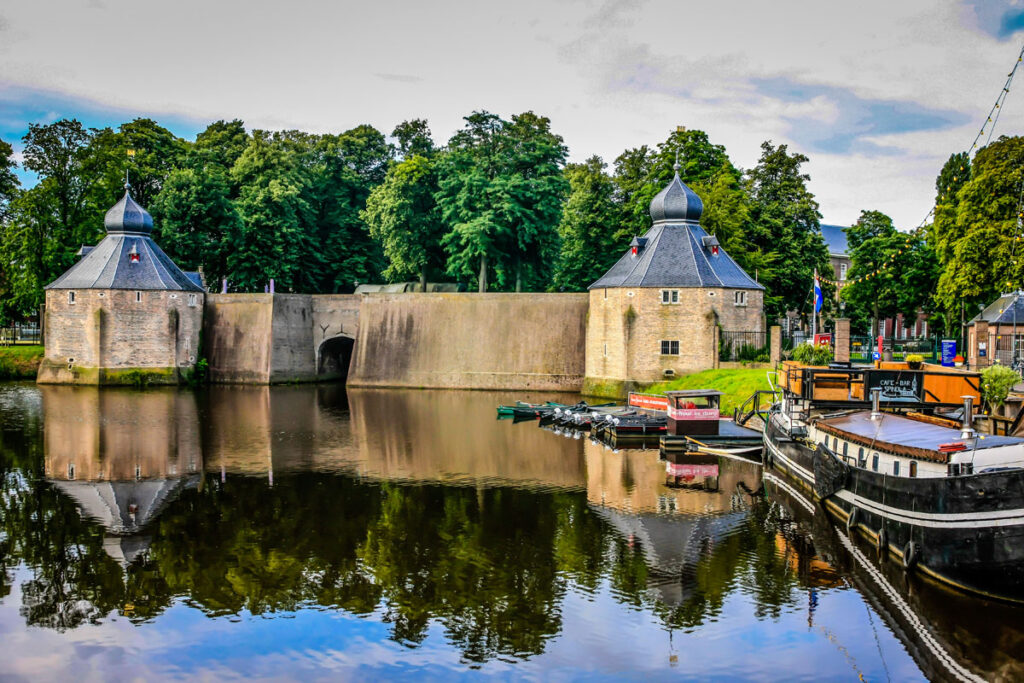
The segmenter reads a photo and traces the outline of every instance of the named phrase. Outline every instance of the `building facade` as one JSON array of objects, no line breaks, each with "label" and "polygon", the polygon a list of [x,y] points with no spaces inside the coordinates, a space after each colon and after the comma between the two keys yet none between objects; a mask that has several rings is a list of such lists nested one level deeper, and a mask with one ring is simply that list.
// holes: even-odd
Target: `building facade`
[{"label": "building facade", "polygon": [[700,198],[679,179],[678,168],[674,178],[651,202],[652,228],[642,237],[635,238],[628,252],[603,276],[589,287],[584,393],[619,395],[632,384],[652,382],[718,366],[720,332],[764,332],[763,288],[730,258],[713,235],[709,235],[699,224],[703,208]]},{"label": "building facade", "polygon": [[199,353],[205,293],[198,274],[185,274],[151,239],[152,217],[132,199],[127,189],[120,201],[107,212],[105,219],[106,237],[95,247],[82,247],[80,260],[45,289],[45,353],[37,378],[40,383],[75,384],[177,384],[194,370]]}]

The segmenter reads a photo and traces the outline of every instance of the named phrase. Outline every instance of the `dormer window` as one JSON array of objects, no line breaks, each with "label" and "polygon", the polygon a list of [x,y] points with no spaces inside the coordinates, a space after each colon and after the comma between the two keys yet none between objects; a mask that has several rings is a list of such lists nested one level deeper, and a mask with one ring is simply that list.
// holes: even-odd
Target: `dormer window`
[{"label": "dormer window", "polygon": [[716,257],[719,255],[720,243],[714,235],[706,235],[702,237],[702,245],[710,255]]},{"label": "dormer window", "polygon": [[129,263],[140,263],[140,255],[137,249],[137,245],[133,244],[132,248],[129,253]]},{"label": "dormer window", "polygon": [[639,252],[643,250],[646,245],[647,238],[634,237],[630,245],[631,249],[631,256],[635,259],[639,254]]}]

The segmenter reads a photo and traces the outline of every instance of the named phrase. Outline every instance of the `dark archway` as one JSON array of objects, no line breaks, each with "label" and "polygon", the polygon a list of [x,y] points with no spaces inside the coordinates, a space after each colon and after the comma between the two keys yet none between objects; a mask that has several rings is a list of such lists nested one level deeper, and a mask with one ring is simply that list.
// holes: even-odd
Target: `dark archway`
[{"label": "dark archway", "polygon": [[324,340],[320,345],[317,351],[317,376],[319,381],[334,380],[346,381],[355,343],[353,339],[345,336],[339,336]]}]

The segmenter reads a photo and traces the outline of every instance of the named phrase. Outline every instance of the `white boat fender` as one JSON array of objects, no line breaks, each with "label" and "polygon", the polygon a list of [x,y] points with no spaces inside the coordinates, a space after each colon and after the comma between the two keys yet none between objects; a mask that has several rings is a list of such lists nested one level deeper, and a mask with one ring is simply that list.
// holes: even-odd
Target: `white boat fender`
[{"label": "white boat fender", "polygon": [[913,541],[908,541],[903,550],[903,565],[906,570],[912,570],[920,559],[920,555],[921,553],[919,544]]}]

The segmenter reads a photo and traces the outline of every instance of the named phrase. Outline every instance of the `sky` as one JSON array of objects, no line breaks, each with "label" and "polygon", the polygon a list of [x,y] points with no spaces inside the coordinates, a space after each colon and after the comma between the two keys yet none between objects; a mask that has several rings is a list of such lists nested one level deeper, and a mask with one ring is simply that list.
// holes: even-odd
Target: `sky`
[{"label": "sky", "polygon": [[[704,130],[743,169],[756,165],[763,140],[783,143],[811,159],[804,167],[826,223],[850,225],[864,209],[885,211],[905,230],[918,226],[932,207],[935,177],[949,155],[969,148],[1016,61],[1024,35],[1024,0],[864,0],[858,3],[782,0],[768,2],[661,0],[519,0],[515,3],[464,0],[348,2],[237,0],[180,0],[170,4],[136,0],[0,0],[0,138],[16,145],[29,125],[74,116],[90,126],[114,126],[142,115],[153,118],[177,134],[191,138],[213,120],[240,118],[250,127],[337,133],[367,122],[388,134],[402,120],[426,117],[437,140],[444,143],[474,109],[506,116],[530,110],[549,117],[577,162],[597,153],[609,164],[625,149],[662,142],[677,126]],[[1009,94],[995,136],[1024,134],[1024,73]]]}]

